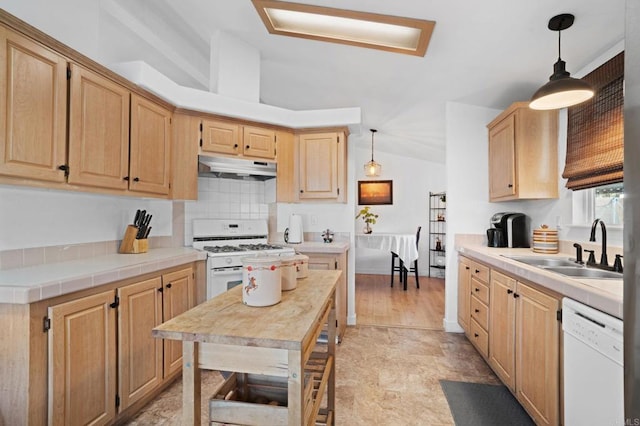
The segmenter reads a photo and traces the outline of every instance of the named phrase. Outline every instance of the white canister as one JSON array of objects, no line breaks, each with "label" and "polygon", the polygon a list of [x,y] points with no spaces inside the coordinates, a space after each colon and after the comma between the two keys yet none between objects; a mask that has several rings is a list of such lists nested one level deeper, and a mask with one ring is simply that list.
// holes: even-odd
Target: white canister
[{"label": "white canister", "polygon": [[243,267],[243,286],[242,291],[243,303],[250,306],[270,306],[281,302],[281,261],[279,257],[274,256],[246,257],[241,259]]},{"label": "white canister", "polygon": [[308,276],[308,272],[309,258],[307,255],[300,254],[296,254],[295,256],[296,260],[296,264],[297,276],[298,279],[305,278]]},{"label": "white canister", "polygon": [[288,255],[286,256],[281,256],[281,273],[282,289],[283,291],[296,289],[297,283],[296,256],[292,255]]}]

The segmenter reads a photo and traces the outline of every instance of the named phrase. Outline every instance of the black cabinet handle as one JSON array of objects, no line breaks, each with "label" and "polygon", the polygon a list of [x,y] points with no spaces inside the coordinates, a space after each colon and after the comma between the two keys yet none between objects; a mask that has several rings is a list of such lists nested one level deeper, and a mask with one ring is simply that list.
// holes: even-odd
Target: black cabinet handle
[{"label": "black cabinet handle", "polygon": [[478,333],[474,333],[474,337],[477,337],[475,338],[479,337],[479,334]]},{"label": "black cabinet handle", "polygon": [[246,145],[245,149],[249,149],[250,147],[250,145]]},{"label": "black cabinet handle", "polygon": [[479,269],[475,269],[475,273],[477,274],[481,272],[480,271]]},{"label": "black cabinet handle", "polygon": [[124,178],[123,176],[123,180],[128,181],[130,180],[130,177],[129,176],[125,176]]},{"label": "black cabinet handle", "polygon": [[513,187],[513,184],[508,184],[508,187],[511,188]]},{"label": "black cabinet handle", "polygon": [[162,293],[163,292],[163,288],[161,287],[157,289],[157,291]]},{"label": "black cabinet handle", "polygon": [[169,290],[172,286],[171,282],[170,284],[169,282],[166,286],[166,288],[169,288]]},{"label": "black cabinet handle", "polygon": [[519,294],[515,293],[514,294],[514,298],[518,298],[521,296]]},{"label": "black cabinet handle", "polygon": [[474,309],[475,313],[479,313],[480,311],[478,309]]},{"label": "black cabinet handle", "polygon": [[481,290],[479,288],[475,288],[475,292],[479,292]]},{"label": "black cabinet handle", "polygon": [[465,269],[468,270],[471,268],[467,266],[466,265]]},{"label": "black cabinet handle", "polygon": [[135,177],[133,180],[135,181],[133,182],[139,182],[140,181],[139,177]]},{"label": "black cabinet handle", "polygon": [[507,294],[512,294],[513,292],[513,290],[509,289],[507,290]]},{"label": "black cabinet handle", "polygon": [[238,148],[238,144],[234,144],[234,147],[232,148],[237,149]]},{"label": "black cabinet handle", "polygon": [[300,193],[304,193],[304,190],[300,190]]}]

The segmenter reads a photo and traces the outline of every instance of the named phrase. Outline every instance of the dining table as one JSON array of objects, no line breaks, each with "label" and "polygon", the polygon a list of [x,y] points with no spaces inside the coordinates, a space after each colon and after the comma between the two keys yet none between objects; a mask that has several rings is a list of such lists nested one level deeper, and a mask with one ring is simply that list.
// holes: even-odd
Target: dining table
[{"label": "dining table", "polygon": [[357,248],[365,248],[391,252],[396,253],[403,263],[408,264],[418,259],[419,255],[416,242],[416,233],[371,233],[369,234],[356,234],[355,241]]},{"label": "dining table", "polygon": [[355,234],[355,244],[356,248],[363,248],[372,249],[395,253],[404,265],[410,265],[419,258],[419,254],[417,246],[417,238],[415,233],[372,233],[368,234]]}]

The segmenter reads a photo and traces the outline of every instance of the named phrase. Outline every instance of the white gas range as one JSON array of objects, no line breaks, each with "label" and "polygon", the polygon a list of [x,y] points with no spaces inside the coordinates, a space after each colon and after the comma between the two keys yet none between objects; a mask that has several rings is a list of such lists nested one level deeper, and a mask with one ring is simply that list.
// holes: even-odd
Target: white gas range
[{"label": "white gas range", "polygon": [[207,264],[207,300],[242,283],[242,258],[247,256],[262,255],[292,255],[296,253],[293,248],[268,244],[268,226],[266,220],[254,220],[194,219],[193,224],[193,248],[208,251]]}]

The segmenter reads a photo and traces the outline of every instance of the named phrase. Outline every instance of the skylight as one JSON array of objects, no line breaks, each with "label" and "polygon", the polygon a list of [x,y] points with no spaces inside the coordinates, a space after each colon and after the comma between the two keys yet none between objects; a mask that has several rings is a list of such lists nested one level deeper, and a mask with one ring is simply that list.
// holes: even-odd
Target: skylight
[{"label": "skylight", "polygon": [[435,22],[431,21],[330,8],[270,0],[252,0],[259,14],[269,33],[324,41],[377,49],[424,57]]}]

